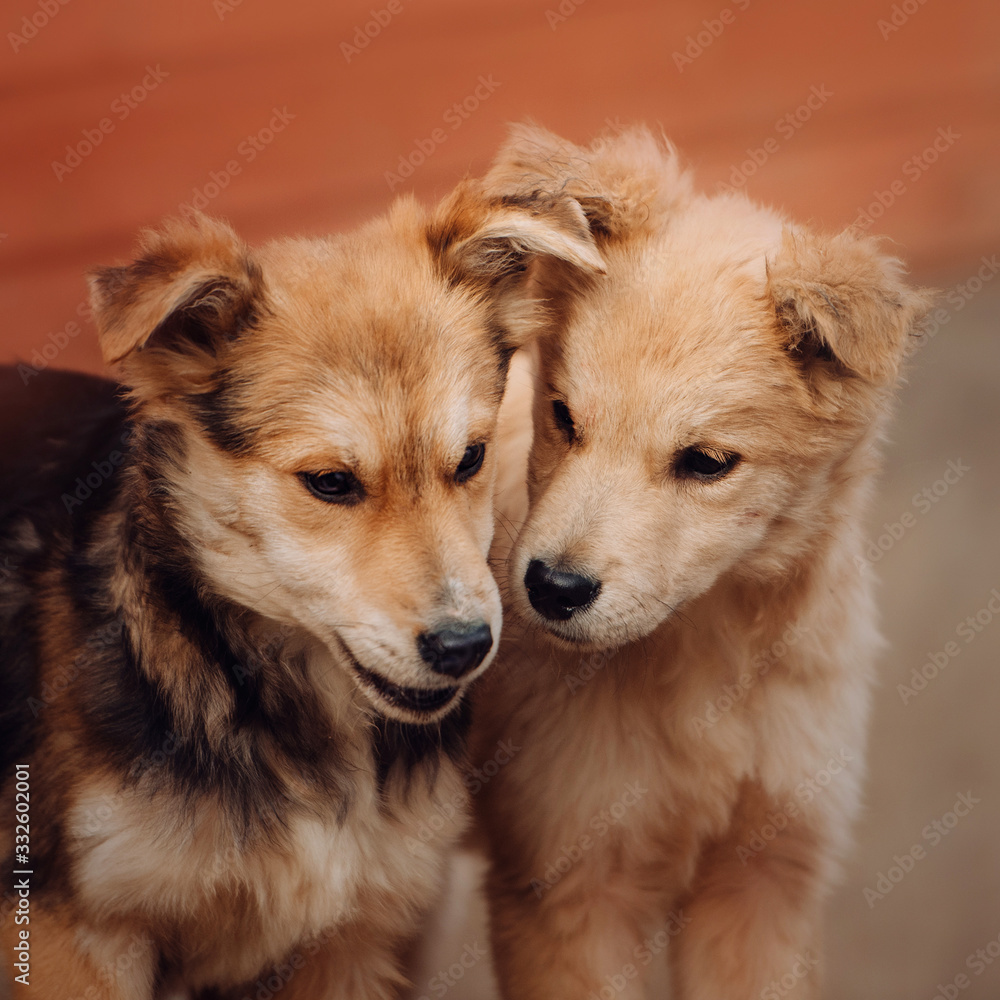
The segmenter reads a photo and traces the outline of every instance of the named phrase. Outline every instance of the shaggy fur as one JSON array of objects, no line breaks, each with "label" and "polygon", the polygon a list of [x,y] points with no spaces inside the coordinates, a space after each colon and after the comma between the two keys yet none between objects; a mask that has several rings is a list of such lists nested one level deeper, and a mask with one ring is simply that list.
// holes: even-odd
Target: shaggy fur
[{"label": "shaggy fur", "polygon": [[[672,149],[639,128],[582,149],[534,127],[519,127],[487,179],[499,194],[549,188],[578,198],[605,258],[608,274],[577,301],[566,323],[539,341],[527,496],[511,482],[502,490],[504,527],[523,525],[509,554],[498,549],[508,615],[500,660],[485,680],[474,714],[483,755],[502,737],[522,748],[476,798],[479,824],[489,843],[492,934],[503,995],[510,1000],[595,997],[639,998],[654,954],[666,947],[677,1000],[752,1000],[818,996],[822,901],[834,881],[862,784],[868,693],[879,639],[863,552],[863,513],[877,467],[877,446],[903,358],[930,298],[904,284],[901,267],[867,237],[816,235],[741,197],[696,196]],[[534,559],[600,584],[593,603],[554,619],[537,611],[524,577]],[[509,394],[504,462],[516,477],[531,435],[530,399]],[[515,372],[510,385],[520,390],[530,379]]]},{"label": "shaggy fur", "polygon": [[[30,765],[31,843],[30,976],[14,995],[46,999],[131,1000],[183,993],[241,998],[279,980],[283,998],[390,998],[402,981],[397,958],[437,888],[444,850],[462,827],[464,691],[491,661],[500,625],[500,599],[485,560],[491,540],[495,426],[511,354],[540,322],[560,317],[561,293],[551,290],[547,313],[532,304],[529,285],[572,287],[572,274],[602,267],[579,207],[567,197],[490,200],[468,182],[432,213],[408,199],[355,233],[323,240],[286,240],[249,250],[225,224],[202,218],[146,234],[136,261],[92,275],[92,304],[105,358],[120,364],[124,401],[110,383],[71,374],[5,372],[0,601],[4,802],[13,802],[13,765]],[[487,623],[493,637],[462,676],[432,671],[421,636],[445,623]],[[13,814],[0,818],[0,854],[5,871],[13,869]],[[5,905],[2,938],[5,963],[21,927]],[[420,835],[441,812],[456,817],[437,837]],[[317,482],[335,485],[332,499],[316,493]]]}]

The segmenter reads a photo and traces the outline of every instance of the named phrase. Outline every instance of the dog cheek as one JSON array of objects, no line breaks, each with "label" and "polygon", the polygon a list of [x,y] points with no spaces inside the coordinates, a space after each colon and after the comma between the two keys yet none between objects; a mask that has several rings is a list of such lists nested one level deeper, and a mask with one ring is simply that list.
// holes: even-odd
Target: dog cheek
[{"label": "dog cheek", "polygon": [[533,487],[539,491],[545,488],[552,477],[565,453],[565,444],[552,440],[552,432],[547,428],[539,428],[536,423],[536,434],[529,461],[529,490]]}]

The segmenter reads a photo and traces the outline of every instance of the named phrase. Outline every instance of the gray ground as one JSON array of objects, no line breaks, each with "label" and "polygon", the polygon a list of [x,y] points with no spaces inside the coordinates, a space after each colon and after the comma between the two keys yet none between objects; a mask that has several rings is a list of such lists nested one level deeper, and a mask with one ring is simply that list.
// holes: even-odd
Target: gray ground
[{"label": "gray ground", "polygon": [[[1000,279],[995,279],[943,325],[913,364],[901,401],[882,485],[871,521],[873,538],[909,511],[917,520],[878,562],[884,630],[892,645],[884,658],[872,727],[867,809],[857,830],[857,847],[847,869],[847,881],[832,903],[829,930],[829,997],[935,1000],[939,985],[956,987],[943,995],[971,1000],[996,1000],[1000,992],[1000,580]],[[881,900],[863,893],[915,845],[927,852]],[[932,504],[913,498],[942,479],[950,464],[969,469]],[[896,687],[911,687],[912,672],[927,665],[930,653],[946,665],[914,697]],[[950,810],[963,792],[979,801],[949,830]],[[992,944],[994,953],[967,966],[967,958]]]}]

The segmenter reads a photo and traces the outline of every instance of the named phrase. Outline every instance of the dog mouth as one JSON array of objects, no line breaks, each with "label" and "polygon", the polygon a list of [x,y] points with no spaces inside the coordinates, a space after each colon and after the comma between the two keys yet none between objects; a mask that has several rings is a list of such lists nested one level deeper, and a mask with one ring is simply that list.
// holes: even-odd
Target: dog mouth
[{"label": "dog mouth", "polygon": [[621,619],[609,621],[600,617],[574,615],[565,621],[546,618],[529,605],[525,608],[516,608],[516,617],[557,649],[570,650],[578,654],[612,651],[628,644],[642,639],[676,617],[676,608],[671,608],[669,614],[648,628],[642,628]]},{"label": "dog mouth", "polygon": [[374,688],[382,698],[394,707],[407,710],[417,714],[430,714],[438,711],[454,700],[461,689],[457,686],[426,688],[419,688],[400,685],[390,681],[381,675],[362,666],[355,660],[352,665],[355,671],[370,688]]}]

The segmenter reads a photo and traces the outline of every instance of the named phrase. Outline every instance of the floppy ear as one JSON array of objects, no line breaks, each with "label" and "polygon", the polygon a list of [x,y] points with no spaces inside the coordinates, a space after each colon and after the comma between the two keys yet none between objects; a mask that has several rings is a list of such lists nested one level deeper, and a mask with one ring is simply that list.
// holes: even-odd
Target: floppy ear
[{"label": "floppy ear", "polygon": [[547,258],[567,264],[584,274],[604,273],[605,268],[580,206],[569,196],[534,192],[519,196],[488,197],[478,182],[465,181],[439,207],[427,233],[442,265],[453,280],[496,283],[521,276],[534,259]]},{"label": "floppy ear", "polygon": [[508,138],[499,151],[485,181],[490,192],[522,194],[533,189],[568,194],[578,202],[599,245],[657,229],[678,202],[691,196],[691,178],[681,169],[678,156],[671,145],[640,124],[597,138],[588,148],[578,146],[530,122],[511,125]]},{"label": "floppy ear", "polygon": [[233,339],[251,319],[262,288],[261,270],[229,226],[222,222],[199,215],[190,220],[170,220],[159,230],[142,233],[137,260],[127,266],[99,268],[88,275],[90,299],[105,362],[113,365],[143,348],[163,361],[170,355],[182,356],[188,361],[207,360],[226,342]]},{"label": "floppy ear", "polygon": [[480,181],[465,181],[438,206],[427,228],[427,239],[442,271],[452,283],[466,285],[490,303],[498,337],[506,349],[521,347],[536,333],[546,318],[555,315],[589,277],[604,273],[605,266],[579,204],[566,194],[548,194],[537,191],[515,196],[487,196]]},{"label": "floppy ear", "polygon": [[829,238],[785,230],[778,255],[768,265],[768,288],[789,349],[805,360],[834,360],[842,370],[873,383],[892,384],[896,379],[902,359],[916,339],[916,328],[934,303],[931,291],[911,288],[905,283],[902,262],[880,253],[875,240],[847,231]]}]

